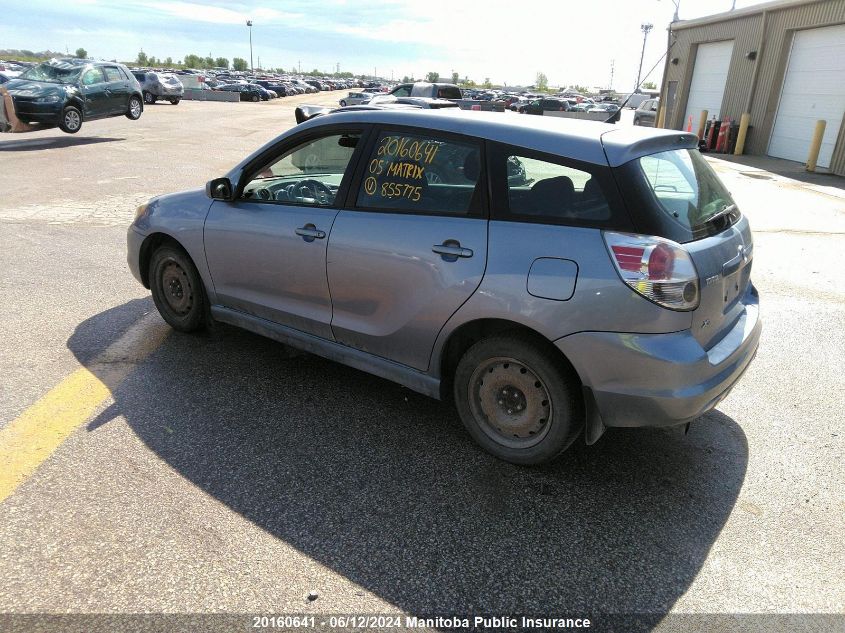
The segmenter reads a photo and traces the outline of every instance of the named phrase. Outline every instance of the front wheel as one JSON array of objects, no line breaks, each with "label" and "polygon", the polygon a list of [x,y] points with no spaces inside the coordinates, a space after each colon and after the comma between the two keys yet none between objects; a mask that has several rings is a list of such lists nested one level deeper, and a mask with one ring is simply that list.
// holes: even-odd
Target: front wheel
[{"label": "front wheel", "polygon": [[144,99],[145,103],[150,104],[154,104],[156,101],[156,96],[149,92],[145,92],[144,95]]},{"label": "front wheel", "polygon": [[346,100],[341,100],[340,103],[341,107],[346,107],[347,105],[347,104]]},{"label": "front wheel", "polygon": [[633,125],[637,126],[641,125],[640,124],[639,118],[634,118],[633,123]]},{"label": "front wheel", "polygon": [[182,249],[175,246],[166,245],[158,248],[151,258],[149,272],[150,286],[154,302],[160,314],[171,327],[182,332],[191,332],[199,329],[204,325],[206,297],[202,281],[196,268],[188,255]]},{"label": "front wheel", "polygon": [[130,120],[138,120],[142,113],[143,109],[142,104],[140,98],[136,96],[131,96],[128,105],[128,109],[126,115]]},{"label": "front wheel", "polygon": [[180,98],[171,98],[169,102],[173,105],[178,105],[180,101]]},{"label": "front wheel", "polygon": [[71,134],[75,134],[81,129],[82,121],[82,115],[80,110],[74,106],[67,106],[63,110],[59,124],[59,128],[64,132]]},{"label": "front wheel", "polygon": [[518,335],[500,335],[482,340],[471,347],[460,360],[454,376],[454,394],[456,406],[465,427],[478,444],[498,458],[515,464],[532,465],[550,461],[568,448],[584,427],[584,414],[578,379],[573,370],[529,337]]}]

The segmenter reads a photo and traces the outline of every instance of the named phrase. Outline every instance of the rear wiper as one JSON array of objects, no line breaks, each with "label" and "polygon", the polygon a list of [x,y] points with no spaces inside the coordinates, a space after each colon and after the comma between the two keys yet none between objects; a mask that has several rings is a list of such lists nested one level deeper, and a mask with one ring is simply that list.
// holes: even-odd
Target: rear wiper
[{"label": "rear wiper", "polygon": [[727,205],[718,212],[705,220],[706,224],[712,222],[726,215],[734,213],[737,209],[736,204]]}]

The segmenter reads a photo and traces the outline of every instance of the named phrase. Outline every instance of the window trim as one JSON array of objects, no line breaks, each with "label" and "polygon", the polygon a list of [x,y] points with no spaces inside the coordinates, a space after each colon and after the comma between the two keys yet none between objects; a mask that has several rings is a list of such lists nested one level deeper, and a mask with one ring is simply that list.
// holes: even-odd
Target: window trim
[{"label": "window trim", "polygon": [[[491,184],[491,200],[502,201],[497,205],[491,206],[490,220],[537,224],[629,231],[633,231],[634,227],[610,166],[582,161],[575,159],[499,142],[489,142],[490,148],[488,155],[489,164],[488,168]],[[508,156],[514,156],[543,161],[589,173],[592,178],[598,178],[599,185],[610,211],[610,217],[606,220],[583,220],[511,213],[507,179],[506,163]]]},{"label": "window trim", "polygon": [[[422,210],[413,210],[390,207],[373,208],[358,205],[357,201],[368,160],[359,159],[359,163],[347,193],[345,209],[362,212],[396,214],[411,216],[424,216],[458,218],[481,219],[486,220],[490,218],[489,187],[488,173],[487,142],[482,138],[440,130],[413,126],[389,124],[377,124],[372,126],[371,135],[366,145],[364,155],[369,158],[383,133],[394,134],[406,134],[420,136],[435,136],[438,140],[451,141],[478,146],[479,151],[480,171],[468,212],[464,214]],[[473,205],[478,205],[474,210]]]},{"label": "window trim", "polygon": [[[244,166],[241,171],[241,177],[236,187],[234,203],[253,203],[283,207],[287,206],[301,208],[334,209],[344,209],[348,194],[350,182],[357,170],[362,148],[368,146],[372,127],[368,124],[335,124],[316,127],[288,137],[264,151]],[[340,133],[353,133],[360,132],[361,137],[346,168],[333,205],[315,205],[284,201],[243,198],[243,192],[246,186],[260,169],[269,165],[271,160],[276,160],[287,151],[312,140]]]}]

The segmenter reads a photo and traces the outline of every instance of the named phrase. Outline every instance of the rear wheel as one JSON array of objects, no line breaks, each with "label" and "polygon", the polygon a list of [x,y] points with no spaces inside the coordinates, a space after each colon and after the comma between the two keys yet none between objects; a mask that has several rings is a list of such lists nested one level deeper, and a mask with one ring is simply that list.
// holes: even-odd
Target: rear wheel
[{"label": "rear wheel", "polygon": [[257,95],[253,95],[251,99],[252,102],[258,102],[260,99],[261,98]]},{"label": "rear wheel", "polygon": [[166,322],[178,331],[187,332],[198,330],[204,325],[205,319],[206,297],[203,283],[195,266],[188,255],[182,249],[175,246],[166,245],[158,248],[153,254],[150,262],[149,277],[151,290],[154,302],[159,312]]},{"label": "rear wheel", "polygon": [[179,98],[171,98],[169,102],[173,105],[178,105],[181,99]]},{"label": "rear wheel", "polygon": [[638,126],[640,125],[640,121],[639,118],[635,117],[633,121],[633,125]]},{"label": "rear wheel", "polygon": [[501,335],[485,339],[472,346],[461,359],[455,372],[454,389],[455,402],[464,425],[476,442],[493,455],[508,462],[530,465],[552,460],[571,445],[584,426],[583,406],[577,377],[572,370],[529,337],[514,335]]},{"label": "rear wheel", "polygon": [[144,99],[145,103],[150,104],[154,104],[156,101],[156,96],[149,92],[145,92],[144,95]]},{"label": "rear wheel", "polygon": [[80,110],[74,106],[67,106],[63,110],[59,124],[59,128],[64,132],[71,134],[77,133],[81,129],[82,121],[82,115]]},{"label": "rear wheel", "polygon": [[141,101],[139,97],[133,95],[129,100],[127,113],[126,116],[131,120],[135,120],[139,119],[142,113],[143,109]]},{"label": "rear wheel", "polygon": [[346,107],[347,105],[347,104],[346,100],[341,100],[340,103],[341,107]]}]

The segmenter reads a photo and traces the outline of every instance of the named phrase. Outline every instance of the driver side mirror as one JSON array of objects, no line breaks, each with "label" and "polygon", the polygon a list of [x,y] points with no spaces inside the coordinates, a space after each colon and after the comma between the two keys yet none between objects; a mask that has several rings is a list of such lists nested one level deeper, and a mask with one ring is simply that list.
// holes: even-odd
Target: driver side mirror
[{"label": "driver side mirror", "polygon": [[226,200],[232,200],[233,196],[233,189],[230,180],[226,177],[210,180],[206,186],[206,192],[207,196],[213,199]]}]

